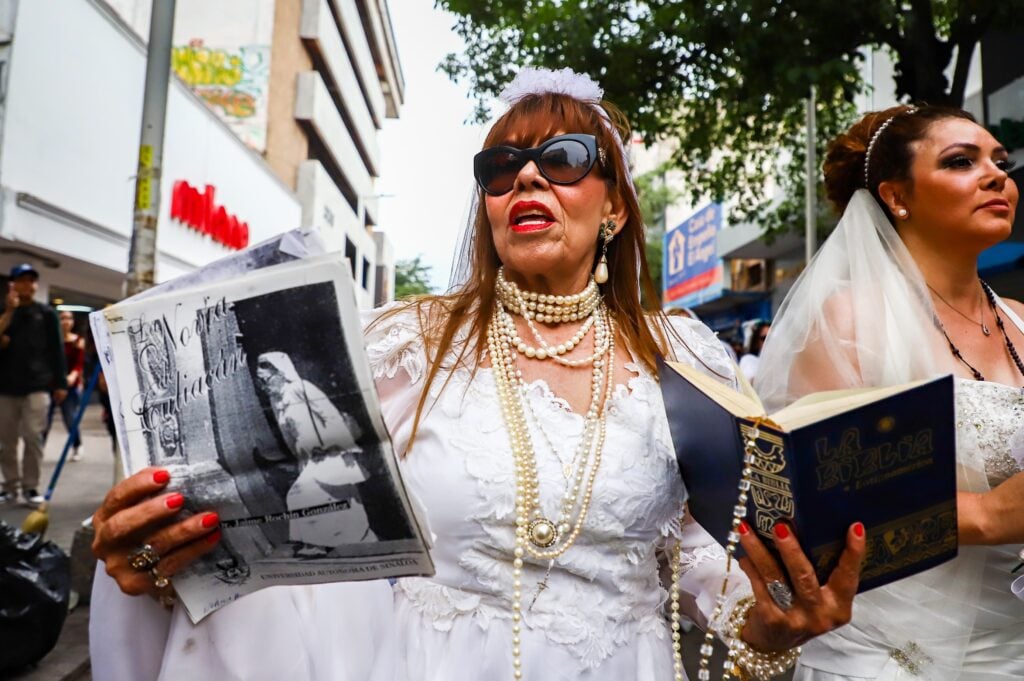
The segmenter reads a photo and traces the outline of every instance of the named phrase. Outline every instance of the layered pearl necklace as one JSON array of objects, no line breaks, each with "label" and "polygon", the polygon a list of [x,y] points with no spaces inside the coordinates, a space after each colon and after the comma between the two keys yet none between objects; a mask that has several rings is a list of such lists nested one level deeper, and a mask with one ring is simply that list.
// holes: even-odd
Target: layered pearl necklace
[{"label": "layered pearl necklace", "polygon": [[[555,296],[523,292],[499,270],[496,286],[499,301],[487,330],[488,348],[503,418],[509,433],[515,471],[516,490],[512,604],[513,660],[515,679],[522,678],[520,647],[522,603],[522,571],[526,554],[549,562],[549,573],[552,563],[572,546],[579,535],[592,498],[594,481],[600,464],[606,430],[606,406],[612,395],[614,383],[614,323],[592,279],[584,291],[573,296]],[[546,517],[542,509],[537,463],[526,417],[528,402],[527,387],[517,363],[518,356],[533,360],[552,360],[568,366],[592,365],[590,405],[585,417],[583,432],[571,465],[557,520]],[[533,324],[534,318],[544,322],[586,320],[568,342],[549,346]],[[573,360],[562,357],[578,345],[592,327],[594,331],[594,351],[589,357]],[[518,335],[512,314],[523,314],[539,348],[527,346]]]},{"label": "layered pearl necklace", "polygon": [[[572,351],[606,312],[599,314],[599,307],[603,308],[599,291],[592,276],[586,288],[581,293],[569,296],[560,296],[522,292],[514,282],[506,281],[502,268],[498,274],[496,287],[501,305],[498,309],[501,314],[505,333],[512,347],[527,358],[542,360],[550,358],[563,365],[576,367],[595,362],[608,351],[609,335],[601,327],[596,330],[594,353],[587,358],[568,359],[561,356]],[[548,344],[534,324],[534,319],[547,323],[561,323],[585,318],[585,321],[571,338],[553,346]],[[520,338],[516,329],[512,314],[519,314],[523,316],[538,347],[531,347]]]}]

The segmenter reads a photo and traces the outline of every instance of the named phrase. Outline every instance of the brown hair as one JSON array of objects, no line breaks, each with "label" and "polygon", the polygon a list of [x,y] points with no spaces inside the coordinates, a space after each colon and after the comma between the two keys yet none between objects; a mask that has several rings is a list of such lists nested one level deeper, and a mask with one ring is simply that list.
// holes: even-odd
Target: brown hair
[{"label": "brown hair", "polygon": [[[624,115],[610,102],[600,104],[612,121],[614,132],[594,106],[566,95],[547,93],[527,96],[515,103],[493,126],[485,139],[484,148],[505,144],[521,147],[531,147],[560,132],[593,134],[608,160],[591,171],[601,173],[613,198],[625,206],[627,220],[607,249],[609,280],[602,287],[605,302],[614,317],[627,349],[651,370],[655,370],[655,357],[666,353],[668,346],[662,329],[667,327],[667,322],[657,306],[659,297],[650,277],[645,252],[645,239],[642,215],[635,193],[630,187],[628,163],[614,134],[627,144],[630,140],[630,128]],[[417,311],[424,339],[429,367],[417,407],[410,443],[415,437],[430,387],[444,365],[446,357],[456,344],[455,338],[460,329],[467,328],[466,342],[458,344],[455,364],[470,366],[473,371],[479,366],[486,345],[486,331],[496,303],[494,288],[500,261],[495,247],[482,192],[478,187],[477,209],[474,217],[469,277],[460,288],[447,294],[418,297],[384,314],[371,324],[413,307]],[[641,289],[651,307],[645,310],[641,302]],[[649,324],[648,315],[655,315],[663,323]]]},{"label": "brown hair", "polygon": [[882,181],[911,181],[910,169],[914,159],[913,143],[925,137],[931,125],[940,120],[956,118],[977,122],[971,114],[961,109],[924,105],[917,108],[901,105],[881,111],[867,113],[845,133],[841,134],[829,143],[824,162],[825,192],[837,212],[841,214],[857,189],[865,187],[865,160],[867,148],[872,138],[882,126],[887,125],[876,140],[872,149],[868,171],[868,188],[881,207],[888,213],[888,208],[878,193],[878,186]]}]

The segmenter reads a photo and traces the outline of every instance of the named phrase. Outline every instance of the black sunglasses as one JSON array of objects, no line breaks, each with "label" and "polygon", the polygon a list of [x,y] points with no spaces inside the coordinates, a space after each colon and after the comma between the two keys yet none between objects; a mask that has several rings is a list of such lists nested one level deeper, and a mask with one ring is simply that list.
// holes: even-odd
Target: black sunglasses
[{"label": "black sunglasses", "polygon": [[521,149],[510,146],[497,146],[482,150],[474,156],[474,175],[479,186],[486,193],[493,196],[499,196],[510,192],[520,171],[528,162],[533,161],[541,175],[551,183],[566,185],[580,181],[589,173],[598,157],[604,164],[604,152],[598,149],[596,136],[587,134],[566,134],[553,137],[536,147],[528,149]]}]

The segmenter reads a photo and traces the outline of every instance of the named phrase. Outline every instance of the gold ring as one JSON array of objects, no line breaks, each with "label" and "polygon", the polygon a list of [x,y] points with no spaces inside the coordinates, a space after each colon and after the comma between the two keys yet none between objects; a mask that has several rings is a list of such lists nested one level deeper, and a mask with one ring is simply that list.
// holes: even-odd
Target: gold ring
[{"label": "gold ring", "polygon": [[159,574],[156,567],[155,567],[150,570],[151,577],[152,576],[154,581],[154,585],[159,589],[163,589],[167,588],[171,584],[168,578]]},{"label": "gold ring", "polygon": [[147,543],[142,545],[128,556],[129,565],[136,571],[146,571],[155,567],[160,562],[160,557],[152,545]]}]

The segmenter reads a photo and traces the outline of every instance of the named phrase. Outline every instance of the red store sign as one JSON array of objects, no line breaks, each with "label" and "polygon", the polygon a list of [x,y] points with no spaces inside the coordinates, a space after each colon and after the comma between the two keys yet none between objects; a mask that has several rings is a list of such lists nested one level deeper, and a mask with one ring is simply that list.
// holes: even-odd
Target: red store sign
[{"label": "red store sign", "polygon": [[241,250],[249,244],[249,226],[228,212],[223,206],[217,206],[214,200],[216,188],[208,183],[202,193],[183,179],[173,184],[170,214],[171,218],[203,234],[210,236],[214,241],[234,250]]}]

